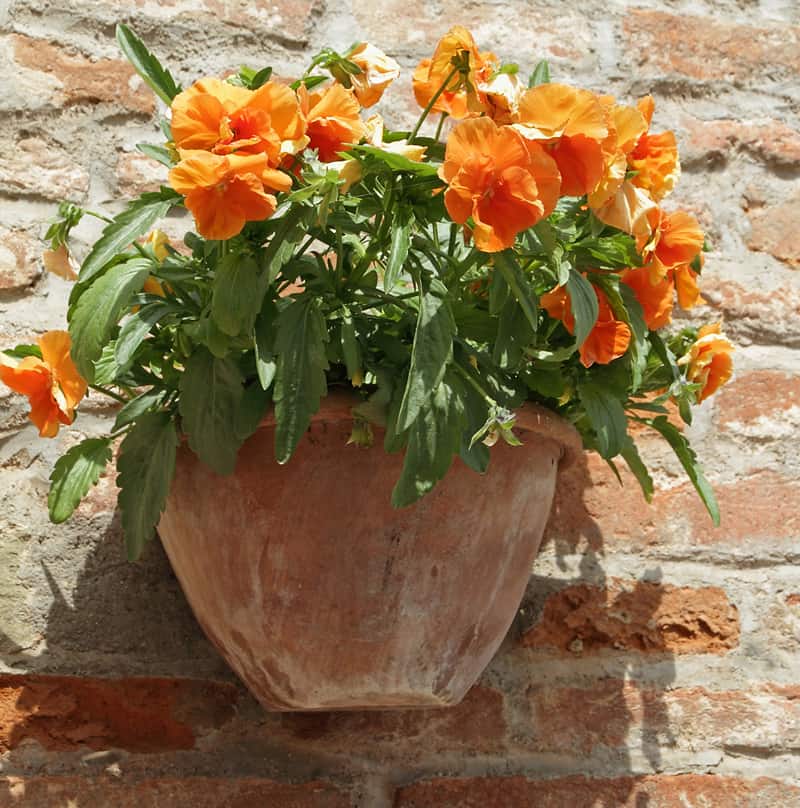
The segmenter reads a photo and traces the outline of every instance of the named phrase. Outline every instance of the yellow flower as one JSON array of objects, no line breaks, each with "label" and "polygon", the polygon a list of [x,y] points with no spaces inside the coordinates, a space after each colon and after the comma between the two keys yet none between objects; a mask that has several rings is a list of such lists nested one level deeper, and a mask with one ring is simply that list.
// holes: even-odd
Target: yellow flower
[{"label": "yellow flower", "polygon": [[383,93],[390,83],[398,77],[400,72],[400,66],[396,61],[374,46],[368,43],[360,43],[346,58],[357,65],[363,71],[359,74],[349,76],[352,89],[361,106],[365,108],[372,106],[379,101]]},{"label": "yellow flower", "polygon": [[42,255],[42,259],[46,270],[51,273],[66,280],[74,281],[78,278],[78,274],[75,269],[68,249],[64,243],[56,250],[45,250]]}]

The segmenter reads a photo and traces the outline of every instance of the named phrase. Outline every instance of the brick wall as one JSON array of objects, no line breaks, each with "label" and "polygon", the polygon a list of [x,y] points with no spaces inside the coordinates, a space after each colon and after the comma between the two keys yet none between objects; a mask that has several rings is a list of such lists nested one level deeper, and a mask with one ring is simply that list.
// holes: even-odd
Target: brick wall
[{"label": "brick wall", "polygon": [[[396,123],[411,121],[410,70],[451,23],[470,26],[483,46],[530,63],[550,58],[555,76],[631,100],[650,91],[657,99],[656,129],[676,128],[682,141],[684,175],[673,200],[698,214],[715,248],[706,261],[704,318],[721,317],[738,347],[736,380],[713,402],[700,409],[690,431],[722,502],[723,526],[714,530],[664,446],[642,439],[660,490],[649,508],[633,483],[622,488],[592,456],[562,477],[545,548],[536,563],[521,611],[500,653],[461,706],[445,711],[287,715],[265,714],[241,688],[197,628],[157,543],[133,566],[123,561],[111,479],[104,479],[68,525],[52,527],[45,516],[47,475],[62,446],[101,428],[102,406],[90,400],[76,427],[53,442],[39,441],[26,421],[25,401],[0,392],[0,806],[193,806],[364,806],[571,806],[800,807],[800,572],[794,565],[800,555],[800,181],[800,10],[792,0],[700,0],[687,4],[595,0],[573,3],[388,0],[376,4],[286,0],[14,0],[0,8],[0,344],[11,344],[63,323],[68,284],[41,271],[38,236],[60,197],[101,208],[163,179],[158,168],[135,153],[136,141],[157,142],[153,100],[121,60],[112,36],[115,20],[128,21],[185,81],[243,63],[275,65],[277,75],[292,76],[323,43],[341,47],[363,37],[396,55],[406,72],[382,111]],[[86,221],[77,233],[85,245],[98,232]]]}]

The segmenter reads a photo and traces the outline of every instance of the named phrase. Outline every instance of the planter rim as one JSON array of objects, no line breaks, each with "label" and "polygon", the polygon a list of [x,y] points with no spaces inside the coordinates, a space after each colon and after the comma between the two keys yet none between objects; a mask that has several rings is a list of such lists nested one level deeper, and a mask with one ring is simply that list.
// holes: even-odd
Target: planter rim
[{"label": "planter rim", "polygon": [[[582,455],[583,449],[582,439],[576,428],[565,419],[548,409],[533,402],[526,402],[514,411],[516,418],[514,429],[519,432],[528,433],[557,442],[561,448],[560,467],[568,467]],[[354,391],[330,390],[321,400],[319,410],[311,416],[311,423],[320,422],[339,422],[352,419],[352,408],[363,401]],[[274,409],[270,409],[259,424],[259,429],[275,425]]]}]

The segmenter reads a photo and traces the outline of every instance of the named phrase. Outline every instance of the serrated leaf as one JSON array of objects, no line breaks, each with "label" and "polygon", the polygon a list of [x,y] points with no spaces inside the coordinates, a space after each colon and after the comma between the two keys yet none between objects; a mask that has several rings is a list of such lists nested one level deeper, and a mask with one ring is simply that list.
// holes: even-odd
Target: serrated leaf
[{"label": "serrated leaf", "polygon": [[121,373],[128,369],[136,351],[153,326],[169,313],[170,305],[160,302],[154,302],[143,306],[123,323],[115,344],[115,359]]},{"label": "serrated leaf", "polygon": [[261,281],[258,262],[253,258],[236,253],[229,253],[218,263],[214,277],[211,313],[219,329],[230,336],[251,332],[261,307],[264,291]]},{"label": "serrated leaf", "polygon": [[48,498],[48,508],[51,521],[59,524],[69,518],[79,503],[96,482],[111,459],[110,438],[92,438],[85,440],[69,449],[56,463],[50,478],[50,488]]},{"label": "serrated leaf", "polygon": [[98,385],[107,385],[112,383],[118,375],[119,369],[115,357],[115,341],[113,340],[103,347],[100,357],[93,363],[94,367],[94,383]]},{"label": "serrated leaf", "polygon": [[163,100],[165,104],[170,105],[175,96],[180,92],[180,87],[176,83],[171,75],[150,52],[127,25],[119,23],[116,29],[116,37],[121,49],[134,68],[148,86]]},{"label": "serrated leaf", "polygon": [[632,334],[632,379],[631,392],[635,393],[641,385],[648,358],[650,344],[647,339],[649,330],[645,322],[643,310],[632,288],[623,283],[619,283],[619,293],[624,305],[624,319],[630,327]]},{"label": "serrated leaf", "polygon": [[597,438],[598,450],[603,458],[609,459],[619,454],[625,444],[627,437],[627,419],[622,404],[619,399],[612,395],[604,388],[589,382],[583,382],[578,384],[578,393]]},{"label": "serrated leaf", "polygon": [[500,271],[531,326],[535,335],[538,329],[538,311],[537,300],[530,287],[528,280],[520,267],[512,250],[505,250],[494,255],[495,267]]},{"label": "serrated leaf", "polygon": [[654,483],[645,465],[640,456],[637,447],[629,436],[620,453],[639,483],[647,503],[651,503],[654,491]]},{"label": "serrated leaf", "polygon": [[408,255],[411,242],[411,232],[413,217],[409,214],[404,214],[396,217],[393,222],[390,248],[384,275],[384,288],[385,292],[391,292],[398,280]]},{"label": "serrated leaf", "polygon": [[128,559],[134,561],[140,556],[146,542],[152,538],[165,506],[175,469],[176,452],[179,441],[175,426],[169,414],[164,412],[155,413],[151,412],[141,416],[122,441],[117,465],[118,473],[116,484],[120,490],[118,500]]},{"label": "serrated leaf", "polygon": [[454,455],[460,451],[464,424],[464,404],[448,380],[444,379],[434,390],[419,412],[419,416],[409,429],[402,473],[392,492],[392,505],[397,508],[405,507],[414,503],[433,488],[436,483],[444,477],[450,467]]},{"label": "serrated leaf", "polygon": [[597,295],[591,283],[571,266],[566,286],[569,294],[571,307],[574,320],[574,334],[577,346],[582,346],[596,323],[599,315],[599,307]]},{"label": "serrated leaf", "polygon": [[71,354],[78,370],[90,384],[94,378],[94,363],[101,355],[104,346],[110,341],[112,333],[123,312],[129,307],[132,295],[142,288],[152,266],[150,260],[138,258],[114,266],[90,285],[83,293],[70,314],[69,330],[72,342]]},{"label": "serrated leaf", "polygon": [[273,397],[276,418],[275,455],[278,463],[287,463],[299,441],[309,426],[311,417],[319,408],[320,399],[328,392],[325,372],[328,368],[324,345],[328,340],[326,324],[317,300],[310,296],[293,302],[281,311],[278,320],[276,343],[277,365]]},{"label": "serrated leaf", "polygon": [[236,363],[229,359],[215,357],[210,351],[201,347],[195,351],[186,363],[179,385],[180,392],[179,409],[182,419],[182,428],[187,435],[189,446],[202,461],[220,475],[227,475],[234,471],[237,456],[241,441],[236,433],[235,424],[244,390],[240,373]]},{"label": "serrated leaf", "polygon": [[136,420],[146,412],[159,406],[165,397],[165,392],[162,390],[148,391],[128,401],[118,412],[111,432],[116,432]]},{"label": "serrated leaf", "polygon": [[715,526],[720,526],[720,516],[719,507],[713,491],[704,474],[694,451],[687,440],[675,426],[671,424],[665,416],[659,416],[648,423],[666,439],[672,448],[704,504]]},{"label": "serrated leaf", "polygon": [[400,433],[407,430],[417,417],[418,413],[443,379],[447,365],[452,358],[455,323],[449,304],[442,294],[446,292],[442,284],[434,283],[428,291],[420,290],[419,309],[407,380],[398,415],[397,428]]},{"label": "serrated leaf", "polygon": [[164,217],[171,207],[181,199],[179,195],[165,197],[160,193],[150,193],[129,204],[125,211],[116,216],[105,228],[84,261],[79,274],[79,282],[84,283],[98,274],[109,261],[125,249],[136,239],[143,235],[160,219]]},{"label": "serrated leaf", "polygon": [[361,144],[349,147],[348,151],[358,155],[362,154],[370,156],[382,162],[394,171],[405,171],[421,176],[436,176],[438,171],[437,166],[431,163],[411,160],[400,154],[376,147]]}]

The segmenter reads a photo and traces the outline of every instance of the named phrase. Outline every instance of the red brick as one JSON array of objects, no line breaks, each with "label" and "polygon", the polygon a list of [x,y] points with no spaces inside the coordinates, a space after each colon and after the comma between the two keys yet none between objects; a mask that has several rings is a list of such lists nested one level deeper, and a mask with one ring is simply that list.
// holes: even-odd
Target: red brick
[{"label": "red brick", "polygon": [[126,679],[97,679],[59,676],[1,674],[0,679],[0,751],[13,749],[25,741],[34,740],[49,750],[62,750],[86,746],[96,750],[112,747],[143,752],[193,748],[197,731],[222,726],[232,715],[237,692],[233,685],[195,680],[146,678]]},{"label": "red brick", "polygon": [[398,752],[405,758],[418,752],[446,751],[493,752],[503,748],[506,735],[503,694],[496,690],[480,685],[472,688],[459,705],[443,709],[401,710],[364,712],[287,713],[280,716],[280,732],[292,740],[301,742],[304,749],[316,748],[333,753],[353,753],[357,751],[360,755],[384,757]]},{"label": "red brick", "polygon": [[350,808],[351,800],[346,792],[330,784],[317,781],[293,785],[257,778],[229,778],[223,779],[202,777],[149,779],[137,782],[120,781],[112,777],[53,777],[28,778],[10,777],[0,779],[0,808],[53,808],[57,806],[79,806],[83,808],[180,808],[278,808]]},{"label": "red brick", "polygon": [[737,609],[728,600],[723,590],[715,587],[691,588],[644,582],[610,579],[603,587],[584,584],[570,586],[550,596],[546,601],[542,617],[523,637],[523,644],[537,648],[554,648],[566,653],[584,653],[610,649],[648,652],[691,653],[725,653],[738,645],[740,628]]},{"label": "red brick", "polygon": [[661,748],[698,749],[721,749],[732,746],[745,747],[754,750],[792,750],[800,740],[800,705],[797,688],[768,685],[749,691],[712,691],[699,686],[666,691],[637,685],[620,679],[597,680],[588,688],[563,688],[540,686],[530,688],[529,696],[532,713],[533,748],[540,752],[588,755],[600,747],[629,749],[645,745],[647,738],[658,738]]},{"label": "red brick", "polygon": [[0,227],[0,290],[7,291],[18,291],[30,286],[36,281],[40,274],[40,263],[39,259],[43,245],[25,230]]},{"label": "red brick", "polygon": [[689,136],[681,140],[681,160],[685,164],[702,161],[713,162],[721,157],[727,159],[741,152],[773,165],[794,166],[800,161],[800,133],[779,120],[765,119],[754,121],[741,121],[725,119],[705,121],[687,117],[682,120]]},{"label": "red brick", "polygon": [[648,74],[677,74],[700,80],[725,80],[750,83],[756,74],[766,81],[794,77],[800,69],[800,27],[783,25],[760,27],[725,24],[712,18],[685,14],[677,15],[659,11],[631,10],[625,18],[624,27],[632,60]]},{"label": "red brick", "polygon": [[116,169],[119,192],[125,196],[135,196],[150,191],[157,191],[161,185],[167,184],[167,168],[156,161],[137,152],[132,153],[124,153],[119,156]]},{"label": "red brick", "polygon": [[800,788],[778,780],[762,777],[754,779],[697,774],[684,774],[592,779],[580,776],[541,780],[533,780],[520,777],[495,777],[460,779],[435,779],[411,784],[398,790],[394,808],[522,808],[528,806],[539,808],[615,808],[686,808],[690,806],[715,806],[719,808],[789,808],[800,804]]},{"label": "red brick", "polygon": [[584,460],[561,473],[554,503],[545,533],[546,538],[573,548],[589,545],[592,549],[638,549],[649,547],[673,551],[678,547],[688,553],[699,547],[793,547],[800,536],[800,513],[794,504],[800,500],[800,481],[768,469],[754,471],[732,483],[713,485],[721,509],[721,527],[715,528],[693,487],[687,482],[667,490],[657,490],[650,505],[645,501],[633,476],[621,466],[622,486],[600,458],[587,453]]},{"label": "red brick", "polygon": [[789,410],[800,406],[800,376],[773,370],[759,370],[739,375],[715,396],[715,416],[717,424],[721,430],[740,432],[743,427],[754,425],[762,418],[779,419]]},{"label": "red brick", "polygon": [[88,174],[71,157],[64,149],[38,137],[20,139],[14,147],[5,151],[0,154],[0,191],[23,196],[31,195],[53,200],[68,198],[74,201],[79,201],[86,195],[89,185]]},{"label": "red brick", "polygon": [[782,203],[748,211],[752,231],[747,245],[751,250],[768,253],[793,267],[800,266],[800,234],[797,224],[800,219],[800,193]]},{"label": "red brick", "polygon": [[81,54],[70,51],[56,43],[21,35],[14,35],[14,60],[22,67],[42,72],[56,79],[62,86],[53,99],[59,105],[88,102],[109,102],[136,112],[151,114],[155,108],[153,94],[136,75],[129,63],[121,59],[101,59],[93,60]]}]

